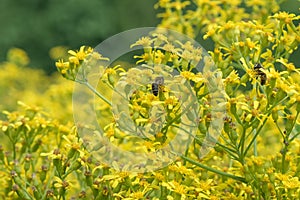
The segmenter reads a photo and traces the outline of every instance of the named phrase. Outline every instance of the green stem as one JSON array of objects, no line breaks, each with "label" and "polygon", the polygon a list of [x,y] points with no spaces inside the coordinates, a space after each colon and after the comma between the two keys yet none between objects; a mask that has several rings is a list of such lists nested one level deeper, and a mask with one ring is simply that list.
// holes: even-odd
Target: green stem
[{"label": "green stem", "polygon": [[[292,127],[295,127],[295,125],[297,121],[298,115],[299,117],[299,112],[297,112],[297,113],[293,122],[293,123]],[[291,129],[286,135],[289,137],[293,129],[294,128],[291,128]],[[291,141],[290,139],[289,141]]]},{"label": "green stem", "polygon": [[271,114],[273,109],[274,108],[281,103],[285,101],[288,97],[287,95],[286,97],[281,100],[280,101],[269,108],[267,112],[266,112],[267,114],[262,124],[257,131],[250,142],[246,149],[244,153],[244,155],[247,155],[247,153],[254,142],[256,138],[257,137],[264,126],[267,120]]},{"label": "green stem", "polygon": [[189,162],[190,162],[190,163],[202,168],[214,173],[219,174],[219,175],[234,179],[235,180],[240,181],[244,183],[247,183],[245,179],[245,178],[233,175],[234,174],[231,174],[218,170],[202,164],[196,161],[185,156],[181,156],[181,158]]},{"label": "green stem", "polygon": [[284,174],[285,172],[285,161],[287,150],[288,150],[286,144],[282,150],[282,162],[281,160],[282,164],[281,169],[281,173]]},{"label": "green stem", "polygon": [[[254,148],[253,146],[254,156],[257,156],[258,155],[257,150],[257,140],[255,139],[253,144]],[[256,129],[254,129],[253,134],[256,135]]]},{"label": "green stem", "polygon": [[171,120],[162,128],[162,132],[168,129],[169,126],[173,124],[172,123],[178,120],[182,115],[188,111],[190,111],[189,108],[191,106],[196,103],[194,102],[189,103],[186,108],[186,110],[185,108],[182,112],[177,115]]},{"label": "green stem", "polygon": [[108,100],[101,94],[91,85],[86,81],[79,81],[77,80],[75,81],[86,86],[95,94],[108,104],[111,106],[112,106],[112,103]]},{"label": "green stem", "polygon": [[238,145],[238,148],[242,149],[241,150],[241,154],[240,152],[241,156],[242,161],[243,160],[244,154],[244,149],[245,143],[246,137],[245,139],[246,135],[246,131],[244,127],[242,125],[242,133],[240,141]]},{"label": "green stem", "polygon": [[256,138],[257,137],[264,126],[270,114],[270,112],[265,119],[262,124],[254,135],[252,139],[249,144],[245,150],[243,154],[244,154],[245,157],[247,154],[247,153],[254,142],[255,142]]},{"label": "green stem", "polygon": [[[253,87],[253,88],[256,92],[256,96],[254,96],[254,101],[258,100],[257,99],[256,97],[257,97],[259,92],[259,88],[257,87],[258,83],[256,81]],[[254,156],[257,156],[257,143],[256,136],[253,143],[253,148]],[[255,137],[256,133],[256,127],[254,127],[253,134]],[[263,89],[262,91],[264,91]]]}]

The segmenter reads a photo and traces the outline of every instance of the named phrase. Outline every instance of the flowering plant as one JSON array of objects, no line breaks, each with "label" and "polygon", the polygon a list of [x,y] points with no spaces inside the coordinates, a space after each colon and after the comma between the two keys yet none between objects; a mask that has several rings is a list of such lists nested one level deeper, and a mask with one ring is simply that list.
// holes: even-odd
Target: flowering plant
[{"label": "flowering plant", "polygon": [[[4,187],[0,191],[2,197],[29,199],[65,199],[69,198],[96,199],[298,199],[300,190],[299,169],[300,100],[299,69],[290,59],[290,55],[298,48],[300,40],[300,26],[295,24],[300,17],[279,10],[279,4],[275,1],[208,1],[179,1],[161,0],[154,6],[163,12],[159,15],[162,19],[158,27],[174,29],[193,38],[202,37],[213,42],[214,46],[207,56],[203,56],[203,50],[188,42],[181,42],[156,33],[141,38],[131,45],[132,48],[141,47],[144,51],[135,55],[136,62],[145,68],[131,68],[128,63],[112,63],[110,67],[104,67],[110,60],[91,48],[83,46],[77,51],[70,50],[68,61],[60,60],[56,63],[57,69],[63,77],[87,88],[98,98],[94,104],[97,116],[97,122],[103,129],[102,135],[105,141],[136,153],[150,155],[161,150],[180,133],[180,141],[185,144],[183,154],[172,149],[158,156],[169,165],[160,165],[158,170],[142,173],[131,172],[126,165],[120,165],[121,159],[112,162],[110,166],[98,159],[92,151],[108,156],[110,152],[97,138],[87,138],[79,134],[83,131],[98,134],[87,124],[67,125],[52,119],[39,109],[20,103],[24,110],[16,112],[4,112],[6,118],[0,123],[0,127],[7,141],[0,149],[0,170]],[[101,75],[98,85],[94,86],[91,82],[93,75],[91,66],[97,66]],[[214,121],[221,119],[221,129],[215,129]],[[197,70],[200,62],[207,73]],[[208,148],[211,150],[203,155],[203,151]]]}]

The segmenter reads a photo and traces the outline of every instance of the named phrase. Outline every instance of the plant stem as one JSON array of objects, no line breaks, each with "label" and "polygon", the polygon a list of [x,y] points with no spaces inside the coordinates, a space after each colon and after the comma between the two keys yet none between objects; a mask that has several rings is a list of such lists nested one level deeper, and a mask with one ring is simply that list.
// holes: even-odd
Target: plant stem
[{"label": "plant stem", "polygon": [[79,81],[77,80],[75,81],[86,86],[94,93],[104,101],[111,106],[112,106],[112,103],[108,100],[101,94],[91,85],[86,81]]},{"label": "plant stem", "polygon": [[207,170],[209,171],[220,175],[223,176],[234,179],[235,180],[240,181],[246,183],[247,183],[245,179],[245,178],[233,175],[234,174],[229,174],[225,172],[218,170],[202,164],[194,160],[182,155],[181,158],[185,160],[186,161],[190,162],[190,163]]}]

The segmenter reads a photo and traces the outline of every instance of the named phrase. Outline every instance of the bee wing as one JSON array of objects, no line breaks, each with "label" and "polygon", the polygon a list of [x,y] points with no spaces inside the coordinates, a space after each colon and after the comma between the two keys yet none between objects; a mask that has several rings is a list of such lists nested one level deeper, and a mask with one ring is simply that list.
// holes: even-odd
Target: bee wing
[{"label": "bee wing", "polygon": [[160,76],[155,78],[155,83],[159,85],[163,85],[164,83],[164,77]]}]

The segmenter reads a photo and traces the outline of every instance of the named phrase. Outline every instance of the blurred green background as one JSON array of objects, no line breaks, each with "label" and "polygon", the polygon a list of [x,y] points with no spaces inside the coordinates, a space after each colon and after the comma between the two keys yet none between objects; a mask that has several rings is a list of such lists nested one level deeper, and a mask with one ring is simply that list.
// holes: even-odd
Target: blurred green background
[{"label": "blurred green background", "polygon": [[[159,19],[155,18],[158,11],[153,8],[156,0],[96,0],[83,1],[81,0],[23,0],[1,0],[0,15],[0,61],[4,61],[9,48],[16,47],[24,49],[29,55],[31,59],[30,66],[37,68],[42,68],[48,73],[55,71],[54,62],[49,56],[49,51],[52,47],[60,45],[65,46],[68,48],[76,49],[83,45],[95,46],[105,39],[120,32],[133,28],[149,26],[155,26],[159,23]],[[290,12],[299,13],[300,2],[296,0],[288,0],[283,4],[282,9]],[[295,61],[299,54],[299,49],[297,53],[293,55]],[[206,46],[210,43],[204,43],[204,47],[210,49]]]},{"label": "blurred green background", "polygon": [[91,0],[87,1],[77,0],[4,0],[0,0],[1,4],[0,11],[0,61],[4,61],[9,48],[14,47],[22,48],[28,53],[31,60],[30,65],[35,68],[44,68],[46,72],[50,73],[56,70],[54,63],[49,56],[49,51],[51,47],[61,45],[69,48],[76,49],[83,45],[95,46],[105,39],[120,32],[133,28],[147,26],[156,26],[158,22],[155,11],[153,7],[157,0],[138,1],[140,0]]}]

